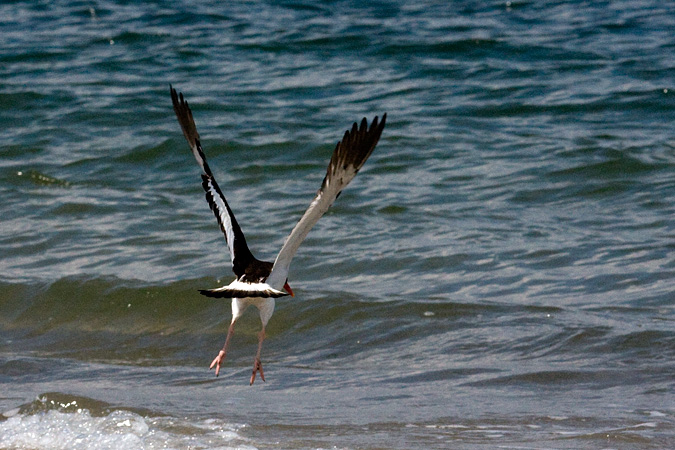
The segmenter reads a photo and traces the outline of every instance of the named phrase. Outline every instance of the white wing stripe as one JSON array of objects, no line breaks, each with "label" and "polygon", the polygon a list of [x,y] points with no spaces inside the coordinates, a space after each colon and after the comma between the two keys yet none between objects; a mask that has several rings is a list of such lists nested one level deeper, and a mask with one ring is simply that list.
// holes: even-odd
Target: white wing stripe
[{"label": "white wing stripe", "polygon": [[230,253],[232,263],[234,263],[235,254],[234,253],[234,232],[231,218],[228,209],[223,200],[214,186],[211,178],[207,176],[204,180],[204,187],[207,193],[207,199],[217,216],[220,225],[224,232]]}]

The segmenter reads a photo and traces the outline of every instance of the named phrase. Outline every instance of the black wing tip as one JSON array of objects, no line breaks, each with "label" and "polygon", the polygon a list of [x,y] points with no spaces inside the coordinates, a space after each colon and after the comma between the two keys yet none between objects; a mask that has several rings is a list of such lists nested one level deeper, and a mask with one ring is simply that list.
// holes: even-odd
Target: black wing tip
[{"label": "black wing tip", "polygon": [[366,117],[362,117],[361,123],[354,122],[351,129],[346,130],[342,142],[346,142],[349,140],[354,140],[359,139],[359,135],[364,138],[368,137],[372,137],[376,143],[377,143],[386,123],[387,113],[385,112],[380,120],[379,116],[375,115],[368,128],[368,121]]},{"label": "black wing tip", "polygon": [[[200,137],[196,127],[191,109],[188,103],[181,92],[178,92],[170,83],[170,92],[174,111],[186,139],[192,148],[193,145],[201,149],[200,141]],[[202,160],[204,158],[202,153]],[[197,150],[201,153],[201,150]]]},{"label": "black wing tip", "polygon": [[343,138],[337,143],[327,169],[327,173],[325,178],[319,191],[323,190],[330,179],[342,168],[346,169],[348,166],[352,166],[357,173],[368,159],[378,143],[386,123],[387,113],[385,112],[382,116],[381,122],[377,116],[374,117],[369,128],[366,116],[361,121],[360,129],[358,123],[354,122],[351,128],[347,129],[344,133]]},{"label": "black wing tip", "polygon": [[371,123],[370,132],[374,132],[372,131],[377,129],[380,134],[385,125],[387,117],[387,113],[385,112],[382,116],[382,117],[380,121],[378,116],[375,116],[372,122]]},{"label": "black wing tip", "polygon": [[378,140],[386,123],[387,113],[385,112],[380,121],[379,116],[375,116],[368,127],[368,121],[366,117],[363,117],[360,123],[356,122],[353,123],[351,128],[346,130],[341,141],[338,141],[338,146],[341,142],[345,143],[356,139],[360,136],[366,137],[369,135],[374,136],[376,141]]},{"label": "black wing tip", "polygon": [[169,84],[170,90],[170,95],[172,99],[172,103],[173,103],[175,107],[178,103],[178,93],[176,89],[171,85],[173,84]]},{"label": "black wing tip", "polygon": [[190,111],[188,103],[184,98],[182,92],[178,92],[170,83],[170,93],[172,100],[173,106],[178,114],[179,109],[184,109]]},{"label": "black wing tip", "polygon": [[[381,119],[377,114],[370,123],[370,127],[369,132],[376,128],[383,128],[387,118],[387,112],[383,113]],[[360,125],[355,121],[352,127],[352,130],[357,129],[362,132],[368,128],[368,119],[364,116],[361,121]]]}]

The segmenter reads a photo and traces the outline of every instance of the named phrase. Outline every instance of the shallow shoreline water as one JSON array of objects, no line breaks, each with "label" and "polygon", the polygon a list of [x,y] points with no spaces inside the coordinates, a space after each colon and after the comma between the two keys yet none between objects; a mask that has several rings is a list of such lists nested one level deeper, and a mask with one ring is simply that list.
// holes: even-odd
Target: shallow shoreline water
[{"label": "shallow shoreline water", "polygon": [[[675,205],[674,7],[651,0],[604,2],[381,2],[253,2],[233,4],[95,1],[91,2],[11,2],[0,5],[0,199],[0,449],[244,448],[248,449],[609,448],[672,448],[675,441],[675,311]],[[207,368],[223,341],[230,315],[229,303],[201,297],[197,292],[232,280],[225,242],[203,197],[197,168],[171,110],[169,83],[184,93],[191,106],[212,168],[256,256],[271,261],[321,183],[332,148],[354,121],[388,112],[387,128],[370,160],[304,242],[292,266],[290,280],[297,297],[278,301],[263,351],[266,382],[248,386],[260,323],[253,310],[243,318],[219,379]]]}]

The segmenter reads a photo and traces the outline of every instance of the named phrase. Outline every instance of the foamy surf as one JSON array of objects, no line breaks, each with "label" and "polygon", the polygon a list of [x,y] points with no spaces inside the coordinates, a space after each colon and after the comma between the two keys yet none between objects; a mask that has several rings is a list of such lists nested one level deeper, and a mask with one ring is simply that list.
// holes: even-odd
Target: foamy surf
[{"label": "foamy surf", "polygon": [[[230,424],[214,419],[192,421],[166,416],[155,417],[123,409],[114,409],[92,399],[68,398],[60,394],[44,394],[31,404],[3,413],[4,420],[0,421],[0,449],[79,449],[86,450],[173,449],[256,449],[238,431],[243,425]],[[82,406],[91,404],[101,406],[90,409]]]}]

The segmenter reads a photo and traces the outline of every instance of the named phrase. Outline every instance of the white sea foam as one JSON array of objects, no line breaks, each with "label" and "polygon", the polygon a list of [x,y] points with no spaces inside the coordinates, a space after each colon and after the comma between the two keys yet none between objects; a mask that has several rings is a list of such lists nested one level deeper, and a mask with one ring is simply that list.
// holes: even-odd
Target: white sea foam
[{"label": "white sea foam", "polygon": [[152,418],[142,416],[133,412],[122,410],[116,410],[104,416],[98,417],[91,415],[89,411],[80,409],[74,412],[65,412],[54,410],[32,414],[14,414],[0,424],[0,449],[80,449],[84,450],[177,449],[256,449],[236,431],[242,427],[213,420],[204,420],[195,422],[167,417]]}]

